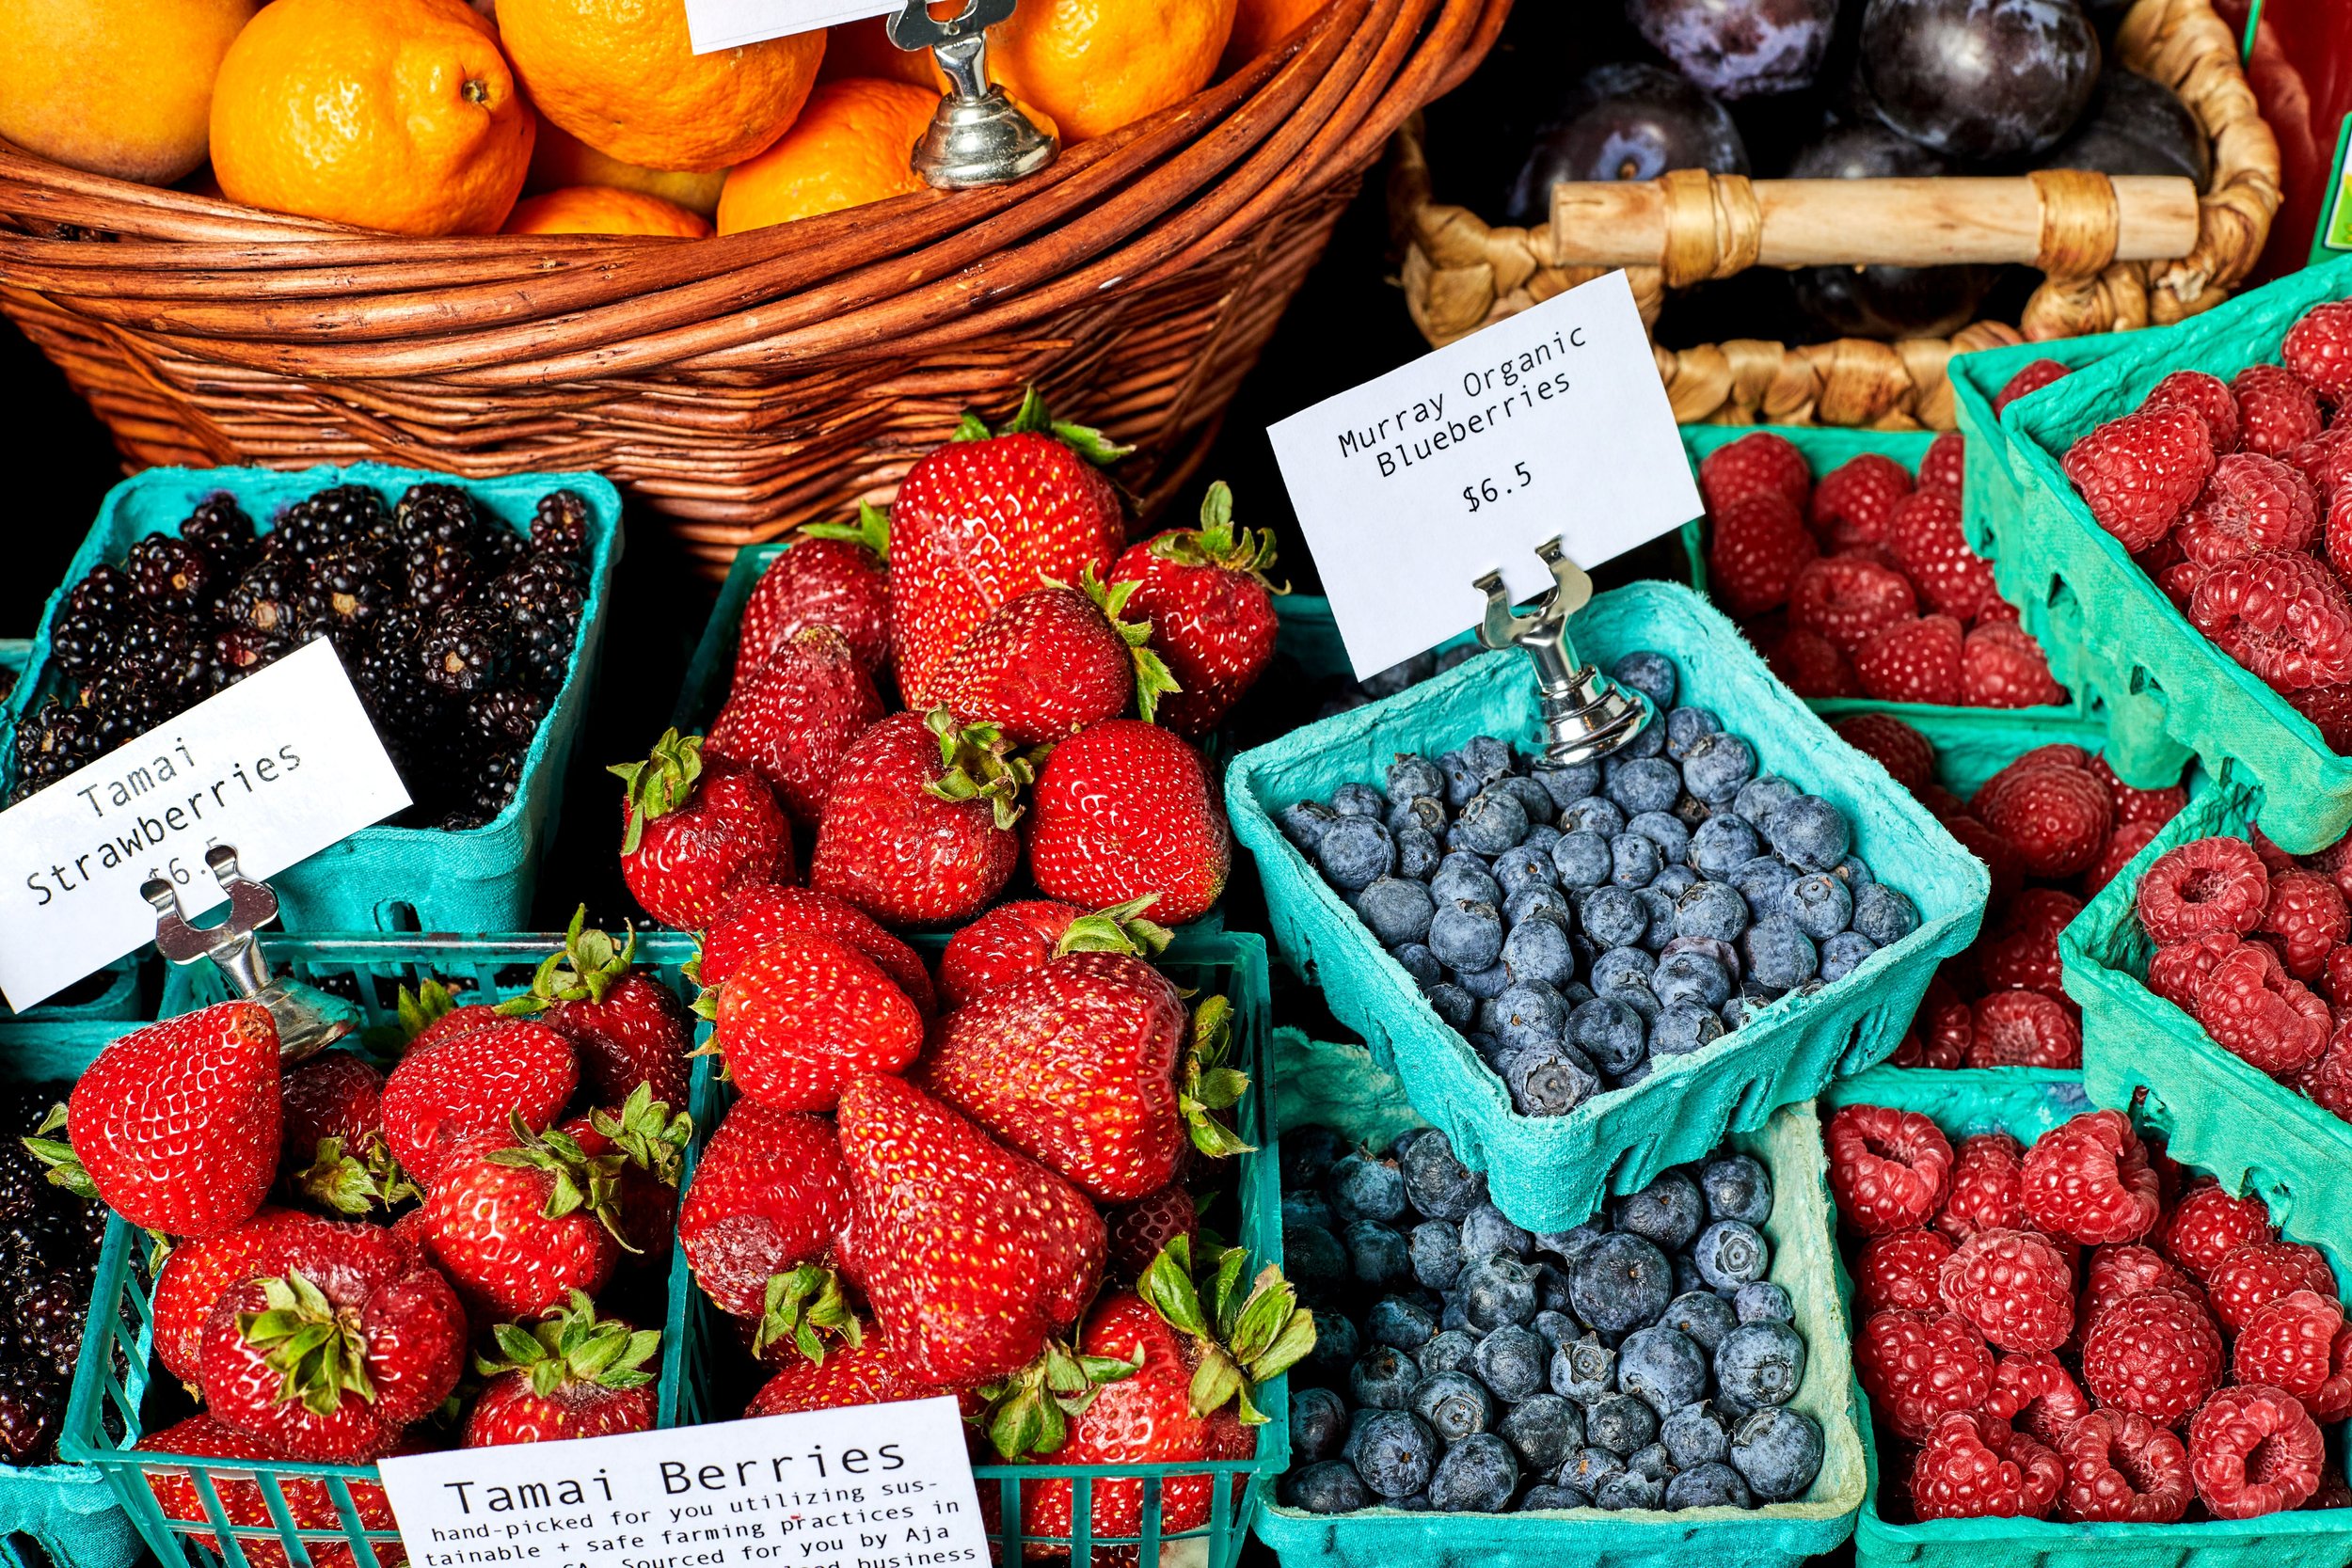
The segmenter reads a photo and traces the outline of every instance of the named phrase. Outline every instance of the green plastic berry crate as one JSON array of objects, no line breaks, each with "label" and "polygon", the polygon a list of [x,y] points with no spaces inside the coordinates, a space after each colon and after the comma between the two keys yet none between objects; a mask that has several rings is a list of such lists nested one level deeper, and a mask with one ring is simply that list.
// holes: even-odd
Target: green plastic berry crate
[{"label": "green plastic berry crate", "polygon": [[[371,1544],[398,1545],[397,1532],[364,1526],[351,1489],[376,1481],[376,1466],[195,1459],[136,1449],[151,1387],[169,1386],[172,1374],[153,1358],[149,1239],[117,1216],[109,1223],[60,1451],[108,1484],[153,1555],[167,1564],[219,1562],[241,1568],[310,1568],[323,1549],[347,1545],[359,1568],[372,1565]],[[437,977],[468,1003],[502,1000],[528,990],[536,966],[564,946],[561,935],[510,934],[467,936],[405,933],[272,935],[262,938],[272,974],[286,974],[359,1006],[365,1031],[397,1026],[397,991]],[[700,1378],[699,1349],[688,1338],[665,1331],[660,1367],[659,1424],[664,1428],[687,1422],[691,1406],[681,1392]],[[698,950],[690,934],[639,932],[635,958],[690,1002],[695,990],[680,971]],[[170,1017],[230,999],[224,976],[208,963],[170,973],[161,1015]],[[688,1178],[717,1117],[719,1082],[714,1056],[696,1056],[689,1094],[696,1131],[685,1156]],[[184,1522],[166,1517],[146,1479],[153,1472],[183,1472],[191,1478],[209,1519]],[[222,1506],[218,1482],[257,1481],[275,1528],[231,1524]],[[291,1482],[315,1481],[325,1486],[340,1522],[326,1528],[298,1527],[284,1489]],[[675,1248],[664,1272],[670,1317],[692,1283],[682,1253]],[[708,1023],[697,1022],[697,1038],[707,1037]]]},{"label": "green plastic berry crate", "polygon": [[2029,365],[2047,358],[2076,372],[2097,363],[2133,342],[2136,333],[2120,332],[2011,345],[1957,356],[1947,362],[1947,375],[1954,392],[1958,427],[1965,438],[1967,458],[1963,484],[1963,525],[1974,546],[1990,559],[1997,554],[1997,535],[2003,528],[2023,515],[2026,484],[2010,429],[1993,410],[1992,404],[2011,378]]},{"label": "green plastic berry crate", "polygon": [[[1852,1393],[1868,1462],[1868,1494],[1856,1524],[1853,1548],[1858,1568],[1979,1568],[1994,1561],[2006,1568],[2340,1568],[2352,1559],[2352,1509],[2296,1511],[2245,1520],[2151,1525],[1988,1518],[1898,1522],[1881,1503],[1886,1489],[1902,1483],[1884,1477],[1867,1400],[1856,1382]],[[2093,1107],[2078,1074],[2035,1069],[1927,1071],[1881,1068],[1833,1085],[1820,1102],[1823,1117],[1848,1103],[1883,1106],[1924,1114],[1950,1137],[2003,1130],[2026,1144]],[[2346,1428],[2341,1422],[2328,1432],[2330,1467],[2341,1469],[2346,1458]],[[1836,1281],[1851,1322],[1851,1280],[1840,1257]],[[2344,1256],[2321,1243],[2342,1282],[2346,1277]],[[2185,1164],[2201,1164],[2175,1143],[2169,1151]],[[2292,1239],[2315,1240],[2289,1226]]]},{"label": "green plastic berry crate", "polygon": [[1897,1046],[1937,965],[1974,941],[1989,890],[1988,875],[1881,768],[1839,740],[1771,674],[1734,626],[1687,588],[1642,581],[1596,597],[1569,627],[1582,657],[1606,665],[1628,652],[1652,648],[1677,661],[1687,700],[1732,716],[1767,769],[1838,805],[1853,827],[1856,851],[1919,909],[1921,927],[1838,983],[1767,1008],[1754,1022],[1699,1051],[1661,1063],[1641,1085],[1598,1095],[1564,1117],[1518,1115],[1501,1081],[1430,1007],[1418,987],[1279,831],[1276,815],[1300,800],[1325,800],[1342,782],[1375,780],[1397,752],[1439,753],[1485,732],[1534,750],[1540,736],[1534,670],[1516,650],[1486,654],[1398,696],[1330,718],[1237,757],[1227,773],[1227,803],[1238,837],[1256,859],[1278,951],[1403,1083],[1416,1109],[1446,1131],[1462,1161],[1487,1173],[1496,1206],[1531,1230],[1563,1230],[1587,1217],[1609,1192],[1635,1192],[1668,1166],[1703,1157],[1728,1132],[1756,1130],[1778,1106],[1812,1098],[1833,1075],[1880,1062]]},{"label": "green plastic berry crate", "polygon": [[538,861],[554,836],[568,767],[590,700],[613,573],[623,546],[618,492],[602,477],[587,473],[528,474],[484,481],[459,481],[444,474],[365,464],[287,472],[247,467],[148,469],[112,488],[43,614],[26,675],[0,715],[0,770],[6,770],[15,721],[61,684],[47,659],[49,626],[72,586],[99,562],[119,562],[134,540],[175,529],[199,500],[226,490],[265,532],[280,508],[331,484],[366,483],[391,503],[413,483],[454,483],[473,496],[485,510],[520,530],[542,495],[564,487],[579,492],[590,507],[590,577],[569,673],[528,750],[514,798],[491,822],[466,832],[373,826],[272,877],[288,931],[511,930],[530,923]]},{"label": "green plastic berry crate", "polygon": [[2263,784],[2279,842],[2291,852],[2311,852],[2339,840],[2352,824],[2352,761],[2328,751],[2315,727],[2262,681],[2213,645],[2095,521],[2062,472],[2061,460],[2074,442],[2100,424],[2133,411],[2166,373],[2194,368],[2229,379],[2249,365],[2276,361],[2281,338],[2311,305],[2352,295],[2352,260],[2297,272],[2177,325],[2135,334],[2135,341],[2003,413],[2021,462],[2025,509],[1996,566],[2005,596],[2048,620],[2051,641],[2112,711],[2112,766],[2128,784],[2144,784],[2193,751],[2217,774],[2225,763]]},{"label": "green plastic berry crate", "polygon": [[[1435,1513],[1377,1507],[1345,1514],[1319,1514],[1264,1499],[1254,1520],[1254,1530],[1288,1568],[1543,1568],[1572,1562],[1590,1568],[1663,1568],[1700,1560],[1760,1568],[1787,1568],[1836,1548],[1850,1537],[1866,1491],[1865,1456],[1851,1368],[1851,1354],[1835,1272],[1835,1226],[1819,1123],[1810,1105],[1795,1104],[1776,1111],[1758,1130],[1732,1134],[1730,1144],[1766,1164],[1776,1200],[1765,1231],[1773,1252],[1770,1277],[1788,1291],[1807,1350],[1806,1374],[1790,1406],[1818,1421],[1825,1438],[1822,1467],[1802,1499],[1748,1510],[1714,1506],[1678,1512],[1583,1509],[1535,1513]],[[1400,1103],[1381,1112],[1377,1101],[1393,1085],[1360,1048],[1279,1038],[1293,1031],[1278,1031],[1278,1070],[1297,1091],[1284,1093],[1284,1128],[1327,1123],[1353,1136],[1385,1127],[1406,1113]],[[1323,1101],[1336,1107],[1336,1117],[1318,1114]]]}]

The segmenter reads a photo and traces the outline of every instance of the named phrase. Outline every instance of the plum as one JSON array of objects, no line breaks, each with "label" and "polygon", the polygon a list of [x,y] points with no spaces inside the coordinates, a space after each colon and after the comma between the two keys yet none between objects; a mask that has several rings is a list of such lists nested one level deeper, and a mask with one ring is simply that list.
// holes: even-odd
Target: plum
[{"label": "plum", "polygon": [[1614,63],[1593,69],[1565,97],[1560,114],[1539,131],[1513,188],[1507,216],[1513,224],[1539,225],[1549,221],[1551,186],[1558,182],[1648,181],[1672,168],[1698,167],[1720,173],[1748,173],[1747,152],[1730,115],[1712,96],[1673,71],[1641,63]]},{"label": "plum", "polygon": [[[1837,335],[1885,339],[1946,334],[1971,319],[1994,278],[1994,269],[1970,265],[1926,267],[1869,265],[1801,268],[1790,275],[1797,305],[1816,325]],[[1798,152],[1787,172],[1794,179],[1859,179],[1943,175],[1954,172],[1951,163],[1884,126],[1866,123],[1835,127]]]},{"label": "plum", "polygon": [[2174,175],[2188,178],[2203,192],[2210,181],[2210,145],[2192,113],[2170,90],[2150,78],[2119,67],[2105,72],[2088,112],[2070,135],[2037,161],[2038,167],[2090,169],[2115,175]]},{"label": "plum", "polygon": [[1935,151],[1965,160],[1996,161],[2034,154],[2056,145],[2082,117],[2100,75],[2101,53],[2096,34],[2076,0],[1869,0],[1861,31],[1862,66],[1879,113],[1888,125]]},{"label": "plum", "polygon": [[1811,86],[1828,47],[1838,12],[1837,0],[1626,0],[1628,17],[1649,43],[1667,56],[1686,78],[1725,100],[1801,90]]}]

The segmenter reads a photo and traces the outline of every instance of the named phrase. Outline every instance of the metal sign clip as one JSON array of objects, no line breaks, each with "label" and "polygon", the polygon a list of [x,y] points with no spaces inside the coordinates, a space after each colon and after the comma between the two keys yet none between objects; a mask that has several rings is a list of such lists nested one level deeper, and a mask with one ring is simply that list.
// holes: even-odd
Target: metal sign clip
[{"label": "metal sign clip", "polygon": [[1555,537],[1537,546],[1535,552],[1552,572],[1555,586],[1525,614],[1515,613],[1501,572],[1487,572],[1472,584],[1488,597],[1479,641],[1488,649],[1518,647],[1527,654],[1536,672],[1547,739],[1546,757],[1551,765],[1564,766],[1595,760],[1619,750],[1638,735],[1652,717],[1647,705],[1590,664],[1581,662],[1567,633],[1567,622],[1594,596],[1591,577],[1564,554],[1562,538]]},{"label": "metal sign clip", "polygon": [[891,41],[903,51],[930,50],[950,86],[928,132],[914,151],[914,170],[935,189],[965,189],[1009,183],[1047,167],[1059,152],[1057,138],[1034,123],[1001,87],[991,83],[987,64],[985,29],[1011,18],[1016,0],[967,0],[956,16],[944,20],[932,17],[926,0],[907,0],[886,24]]},{"label": "metal sign clip", "polygon": [[266,1006],[277,1025],[282,1060],[305,1059],[354,1030],[360,1021],[358,1007],[289,977],[272,978],[257,933],[278,917],[279,906],[274,889],[242,875],[233,847],[216,846],[206,851],[206,863],[230,897],[228,917],[215,927],[197,927],[186,915],[172,879],[157,876],[142,884],[141,895],[157,912],[157,949],[175,966],[210,960],[218,966],[239,996]]}]

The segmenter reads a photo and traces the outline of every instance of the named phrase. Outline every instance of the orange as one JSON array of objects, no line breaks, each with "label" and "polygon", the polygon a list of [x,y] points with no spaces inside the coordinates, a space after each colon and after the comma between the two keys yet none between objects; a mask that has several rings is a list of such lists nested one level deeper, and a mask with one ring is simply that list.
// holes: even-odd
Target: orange
[{"label": "orange", "polygon": [[590,147],[622,161],[656,169],[703,172],[724,168],[764,150],[790,126],[807,96],[826,45],[823,31],[795,35],[699,55],[691,52],[683,0],[499,0],[501,36],[537,109]]},{"label": "orange", "polygon": [[210,101],[222,57],[256,8],[258,0],[0,0],[0,37],[9,44],[6,68],[0,71],[0,135],[33,152],[76,168],[154,184],[171,184],[198,167],[205,158]]},{"label": "orange", "polygon": [[819,81],[871,77],[903,81],[929,87],[935,82],[930,54],[927,51],[902,51],[888,40],[885,19],[878,17],[836,25],[830,29],[825,55],[819,72]]},{"label": "orange", "polygon": [[712,228],[704,218],[675,203],[640,192],[594,185],[570,187],[523,198],[512,211],[502,231],[511,234],[614,234],[698,238],[709,236]]},{"label": "orange", "polygon": [[771,148],[730,170],[715,214],[720,234],[779,224],[925,189],[911,165],[912,151],[930,125],[940,101],[936,90],[902,82],[866,78],[819,83],[796,122]]},{"label": "orange", "polygon": [[542,119],[524,191],[532,195],[582,185],[605,186],[639,192],[671,202],[707,218],[715,210],[725,171],[698,172],[660,170],[622,162],[586,145],[554,123]]},{"label": "orange", "polygon": [[1302,27],[1328,4],[1328,0],[1241,0],[1218,72],[1225,75],[1277,45]]},{"label": "orange", "polygon": [[1238,0],[1024,0],[1010,20],[991,30],[988,58],[993,78],[1020,102],[1041,109],[1057,122],[1065,140],[1073,144],[1103,135],[1186,99],[1210,83],[1233,25]]},{"label": "orange", "polygon": [[534,124],[489,27],[463,0],[274,0],[242,32],[223,61],[211,109],[211,144],[215,173],[229,198],[246,205],[413,234],[496,231],[515,201],[529,165]]}]

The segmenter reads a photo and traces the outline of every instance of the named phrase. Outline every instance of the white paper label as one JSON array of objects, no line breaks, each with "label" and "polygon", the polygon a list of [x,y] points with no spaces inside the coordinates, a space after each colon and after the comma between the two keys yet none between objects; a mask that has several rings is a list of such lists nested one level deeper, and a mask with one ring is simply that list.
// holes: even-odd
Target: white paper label
[{"label": "white paper label", "polygon": [[945,1397],[597,1438],[461,1449],[382,1460],[381,1475],[412,1568],[984,1568],[989,1552],[955,1400]]},{"label": "white paper label", "polygon": [[1355,671],[1362,679],[1438,644],[1480,620],[1486,601],[1470,583],[1498,568],[1517,601],[1531,599],[1553,584],[1534,547],[1557,535],[1575,562],[1589,569],[1680,526],[1702,510],[1697,491],[1629,285],[1621,271],[1591,281],[1270,427],[1269,436]]},{"label": "white paper label", "polygon": [[866,18],[894,13],[901,8],[898,0],[684,0],[692,53],[703,55]]},{"label": "white paper label", "polygon": [[226,897],[205,863],[205,850],[221,843],[235,847],[244,875],[263,879],[405,807],[410,799],[328,641],[321,638],[0,814],[0,992],[20,1012],[154,938],[155,911],[139,895],[144,881],[168,876],[190,915],[222,903]]}]

